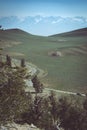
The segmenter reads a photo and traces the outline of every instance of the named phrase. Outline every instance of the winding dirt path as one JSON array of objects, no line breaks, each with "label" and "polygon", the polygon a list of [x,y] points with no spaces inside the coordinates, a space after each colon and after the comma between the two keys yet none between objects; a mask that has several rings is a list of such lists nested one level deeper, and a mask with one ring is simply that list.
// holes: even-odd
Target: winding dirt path
[{"label": "winding dirt path", "polygon": [[[28,73],[29,71],[31,76],[32,76],[36,74],[37,74],[38,77],[41,78],[45,77],[48,73],[49,72],[46,72],[43,70],[39,68],[35,65],[29,62],[25,62],[26,68],[28,69]],[[20,66],[20,60],[14,59],[12,59],[12,66]]]},{"label": "winding dirt path", "polygon": [[[28,68],[28,74],[29,72],[31,76],[35,75],[36,73],[38,77],[41,78],[45,77],[48,73],[43,70],[39,68],[35,65],[29,62],[25,62],[26,66],[27,70]],[[63,94],[73,95],[77,95],[85,97],[86,95],[82,93],[77,93],[79,94],[72,92],[66,91],[58,90],[50,88],[45,88],[44,91],[48,91],[48,92],[52,91]],[[20,65],[20,60],[14,59],[12,59],[12,63],[15,65],[19,65],[18,66]]]},{"label": "winding dirt path", "polygon": [[49,91],[53,91],[59,93],[72,95],[79,95],[85,97],[83,96],[87,96],[85,94],[81,93],[78,94],[73,92],[65,91],[53,89],[49,88],[45,88],[45,90]]}]

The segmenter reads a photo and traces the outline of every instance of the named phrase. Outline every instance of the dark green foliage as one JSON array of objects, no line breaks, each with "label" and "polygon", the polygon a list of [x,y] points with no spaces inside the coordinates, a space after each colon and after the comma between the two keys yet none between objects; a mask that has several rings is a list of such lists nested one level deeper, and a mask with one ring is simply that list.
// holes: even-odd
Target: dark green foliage
[{"label": "dark green foliage", "polygon": [[52,120],[53,127],[55,125],[58,120],[59,114],[59,101],[56,97],[55,93],[53,92],[51,92],[49,97],[50,107],[50,112]]},{"label": "dark green foliage", "polygon": [[[12,68],[7,65],[3,65],[5,66],[0,67],[0,125],[5,125],[6,123],[10,123],[15,121],[17,123],[22,123],[22,124],[26,123],[30,124],[32,123],[38,127],[45,130],[56,130],[58,124],[60,123],[60,127],[64,128],[64,130],[87,130],[87,97],[81,101],[80,102],[82,103],[79,103],[76,97],[72,97],[68,96],[69,97],[63,97],[59,98],[54,94],[56,93],[51,92],[49,96],[43,97],[36,94],[36,96],[32,98],[31,94],[29,93],[26,94],[24,89],[26,88],[25,84],[23,80],[24,77],[26,72],[25,68],[12,69]],[[37,77],[36,75],[32,80],[35,88],[36,86],[36,92],[40,92],[38,86],[40,87],[41,84]]]},{"label": "dark green foliage", "polygon": [[[80,126],[81,126],[81,113],[82,111],[80,109],[75,108],[75,106],[73,107],[68,108],[66,111],[62,111],[63,113],[62,113],[62,117],[61,117],[61,125],[62,125],[62,127],[64,127],[65,130],[80,130]],[[61,114],[61,113],[60,113]],[[64,114],[64,115],[63,115]],[[60,116],[61,116],[61,115]]]},{"label": "dark green foliage", "polygon": [[2,66],[4,67],[0,68],[0,125],[6,125],[4,124],[12,122],[16,120],[20,117],[20,114],[24,112],[29,106],[29,101],[32,99],[29,99],[29,95],[26,95],[24,88],[25,88],[25,84],[22,77],[21,77],[19,72],[16,70],[12,70],[10,67],[6,66]]},{"label": "dark green foliage", "polygon": [[21,67],[25,67],[25,59],[21,59]]},{"label": "dark green foliage", "polygon": [[86,94],[86,98],[83,104],[84,109],[87,111],[87,96]]},{"label": "dark green foliage", "polygon": [[36,93],[44,92],[43,91],[43,84],[41,83],[40,82],[37,76],[35,75],[32,80],[34,89],[35,89]]},{"label": "dark green foliage", "polygon": [[37,127],[47,129],[45,130],[50,130],[52,126],[51,123],[52,125],[52,121],[51,116],[49,110],[49,100],[46,98],[44,98],[40,96],[35,96],[34,100],[32,102],[31,107],[29,107],[28,111],[22,114],[22,118],[23,118],[25,122],[31,124],[32,123],[37,126]]},{"label": "dark green foliage", "polygon": [[3,50],[3,48],[0,48],[0,50]]},{"label": "dark green foliage", "polygon": [[87,114],[84,108],[83,109],[83,105],[81,105],[76,101],[77,99],[75,98],[71,100],[70,101],[69,97],[67,98],[62,98],[59,100],[60,104],[59,106],[60,108],[59,116],[61,124],[61,125],[64,129],[65,130],[86,130],[87,128]]},{"label": "dark green foliage", "polygon": [[75,98],[69,97],[65,97],[57,98],[55,94],[56,93],[51,92],[51,94],[47,97],[35,96],[35,97],[32,103],[31,102],[31,107],[29,107],[28,111],[25,112],[27,113],[23,113],[22,118],[26,120],[24,121],[30,124],[32,123],[38,127],[45,130],[57,130],[57,127],[64,128],[64,130],[87,130],[87,112],[83,107],[83,105],[79,105],[81,104],[77,103],[77,99],[74,97]]},{"label": "dark green foliage", "polygon": [[54,93],[51,93],[49,97],[45,97],[37,96],[37,95],[35,96],[33,101],[31,105],[31,107],[29,107],[28,111],[22,114],[22,118],[25,120],[23,121],[30,124],[32,123],[38,127],[42,129],[43,128],[45,130],[55,130],[54,127],[56,127],[56,122],[59,120],[58,115],[58,109],[57,111],[58,105],[58,100],[56,98]]},{"label": "dark green foliage", "polygon": [[6,56],[6,64],[11,67],[11,57],[7,55]]}]

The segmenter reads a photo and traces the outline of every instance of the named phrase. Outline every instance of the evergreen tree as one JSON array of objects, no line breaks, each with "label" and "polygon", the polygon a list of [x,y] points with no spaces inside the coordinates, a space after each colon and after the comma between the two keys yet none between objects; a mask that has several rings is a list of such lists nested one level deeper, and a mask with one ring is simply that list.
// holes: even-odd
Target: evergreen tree
[{"label": "evergreen tree", "polygon": [[6,56],[6,64],[11,67],[11,57],[7,55]]},{"label": "evergreen tree", "polygon": [[40,82],[37,76],[35,75],[32,80],[34,89],[35,89],[36,93],[44,92],[43,91],[43,84],[41,83]]},{"label": "evergreen tree", "polygon": [[28,97],[25,92],[25,87],[26,87],[22,77],[21,77],[19,72],[16,70],[12,70],[12,68],[7,67],[9,66],[5,66],[1,68],[0,69],[0,125],[4,125],[11,122],[18,120],[18,119],[23,112],[26,111],[29,106],[29,101],[32,99],[29,99],[29,95]]},{"label": "evergreen tree", "polygon": [[25,59],[21,59],[21,67],[25,67]]},{"label": "evergreen tree", "polygon": [[49,97],[50,101],[50,110],[52,121],[53,127],[57,125],[57,123],[59,120],[59,102],[57,98],[56,99],[56,95],[52,90]]}]

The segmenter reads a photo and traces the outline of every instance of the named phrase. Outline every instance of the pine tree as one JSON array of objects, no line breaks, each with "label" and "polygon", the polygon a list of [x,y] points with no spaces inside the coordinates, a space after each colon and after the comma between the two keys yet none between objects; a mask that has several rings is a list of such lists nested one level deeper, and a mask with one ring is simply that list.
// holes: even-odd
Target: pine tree
[{"label": "pine tree", "polygon": [[29,101],[31,100],[27,94],[26,96],[25,89],[25,82],[24,82],[22,77],[19,75],[21,75],[16,69],[15,71],[11,68],[7,66],[3,66],[5,67],[1,68],[0,73],[0,125],[4,125],[10,122],[12,122],[18,120],[22,112],[23,113],[29,106]]},{"label": "pine tree", "polygon": [[21,67],[25,67],[25,59],[21,59]]},{"label": "pine tree", "polygon": [[6,56],[6,64],[11,67],[12,66],[11,63],[11,57],[7,55]]},{"label": "pine tree", "polygon": [[40,82],[37,76],[35,75],[32,80],[34,89],[35,89],[36,93],[44,92],[43,91],[43,84],[41,83]]}]

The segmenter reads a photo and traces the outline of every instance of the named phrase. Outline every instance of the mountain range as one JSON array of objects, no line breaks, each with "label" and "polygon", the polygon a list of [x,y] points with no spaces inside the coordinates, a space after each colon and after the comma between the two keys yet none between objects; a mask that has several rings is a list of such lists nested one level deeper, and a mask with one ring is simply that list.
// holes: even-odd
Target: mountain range
[{"label": "mountain range", "polygon": [[1,24],[4,29],[15,28],[21,28],[21,29],[36,35],[40,35],[45,36],[51,35],[59,33],[61,33],[77,29],[87,27],[87,18],[85,17],[78,16],[74,17],[69,17],[53,16],[45,16],[38,15],[34,16],[20,17],[15,16],[1,17],[0,18],[0,26]]}]

